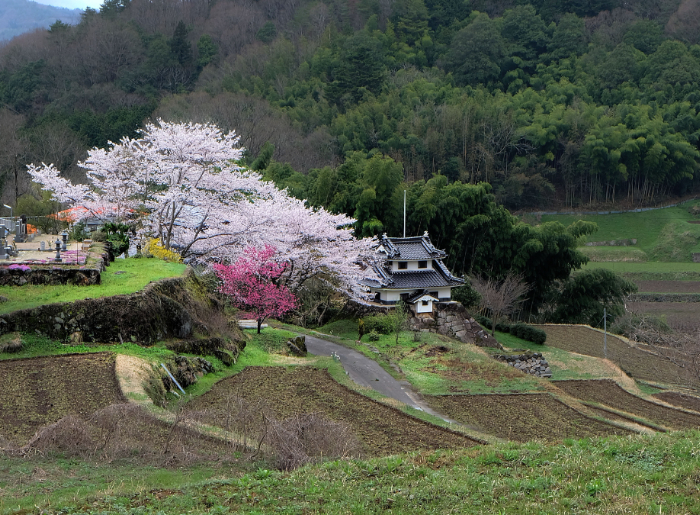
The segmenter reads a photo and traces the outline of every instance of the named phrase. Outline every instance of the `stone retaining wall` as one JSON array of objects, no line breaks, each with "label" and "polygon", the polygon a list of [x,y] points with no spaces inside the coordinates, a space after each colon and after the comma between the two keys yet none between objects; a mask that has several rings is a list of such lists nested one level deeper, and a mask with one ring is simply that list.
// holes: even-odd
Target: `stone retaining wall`
[{"label": "stone retaining wall", "polygon": [[633,294],[629,296],[629,302],[674,302],[691,303],[700,302],[700,294],[686,293],[645,293],[641,294]]},{"label": "stone retaining wall", "polygon": [[48,285],[62,285],[67,284],[81,286],[99,285],[101,281],[101,274],[109,264],[109,254],[105,253],[99,256],[97,263],[89,268],[70,268],[66,266],[46,266],[29,264],[30,270],[12,269],[0,266],[0,286]]},{"label": "stone retaining wall", "polygon": [[107,343],[134,342],[150,344],[167,337],[190,338],[194,330],[205,335],[209,333],[207,326],[197,318],[196,313],[211,310],[221,310],[222,306],[213,298],[195,298],[192,292],[203,287],[195,285],[188,286],[189,282],[198,283],[193,273],[189,272],[185,277],[167,279],[150,284],[143,290],[134,294],[82,300],[69,303],[50,304],[0,315],[0,334],[17,331],[32,332],[62,341],[85,341]]},{"label": "stone retaining wall", "polygon": [[620,239],[616,240],[593,242],[589,242],[585,243],[585,246],[633,246],[637,244],[637,239]]},{"label": "stone retaining wall", "polygon": [[550,378],[552,377],[552,372],[546,360],[541,353],[525,353],[527,354],[511,355],[493,355],[494,358],[522,371],[528,374],[534,375],[539,377]]},{"label": "stone retaining wall", "polygon": [[429,332],[446,335],[457,339],[463,342],[485,347],[503,348],[500,344],[482,328],[459,302],[441,302],[433,304],[435,311],[431,314],[423,314],[415,315],[409,319],[410,329],[414,331]]}]

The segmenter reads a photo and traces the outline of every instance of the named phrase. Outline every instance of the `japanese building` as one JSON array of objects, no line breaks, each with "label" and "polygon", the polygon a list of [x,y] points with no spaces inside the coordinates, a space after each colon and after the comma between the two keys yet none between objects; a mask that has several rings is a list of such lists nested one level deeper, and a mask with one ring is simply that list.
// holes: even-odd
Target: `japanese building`
[{"label": "japanese building", "polygon": [[463,280],[452,275],[442,261],[446,256],[446,252],[434,248],[427,233],[422,236],[399,238],[390,238],[385,235],[381,238],[377,252],[385,255],[383,266],[373,266],[378,279],[366,279],[361,283],[368,287],[375,296],[375,302],[386,304],[394,304],[401,300],[414,306],[416,313],[429,313],[433,311],[433,302],[451,301],[451,289],[465,284]]}]

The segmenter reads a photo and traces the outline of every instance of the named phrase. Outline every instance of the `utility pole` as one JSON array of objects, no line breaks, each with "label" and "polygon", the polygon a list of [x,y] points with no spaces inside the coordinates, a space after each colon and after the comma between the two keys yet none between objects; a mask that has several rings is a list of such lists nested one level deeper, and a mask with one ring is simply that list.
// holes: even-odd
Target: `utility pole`
[{"label": "utility pole", "polygon": [[606,308],[604,308],[604,356],[606,360],[607,358],[607,319]]},{"label": "utility pole", "polygon": [[406,236],[406,190],[404,190],[404,206],[403,219],[403,238],[407,237]]}]

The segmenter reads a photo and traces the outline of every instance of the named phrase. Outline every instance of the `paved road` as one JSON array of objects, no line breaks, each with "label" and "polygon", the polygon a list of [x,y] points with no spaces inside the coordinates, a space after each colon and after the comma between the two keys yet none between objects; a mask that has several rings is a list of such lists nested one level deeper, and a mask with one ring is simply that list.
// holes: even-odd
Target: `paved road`
[{"label": "paved road", "polygon": [[359,385],[371,388],[387,396],[395,399],[408,405],[439,417],[449,422],[453,421],[434,411],[418,399],[415,393],[411,391],[409,383],[397,381],[375,361],[356,351],[335,343],[315,337],[307,335],[306,340],[307,351],[312,354],[326,356],[336,353],[340,358],[341,363],[351,379]]}]

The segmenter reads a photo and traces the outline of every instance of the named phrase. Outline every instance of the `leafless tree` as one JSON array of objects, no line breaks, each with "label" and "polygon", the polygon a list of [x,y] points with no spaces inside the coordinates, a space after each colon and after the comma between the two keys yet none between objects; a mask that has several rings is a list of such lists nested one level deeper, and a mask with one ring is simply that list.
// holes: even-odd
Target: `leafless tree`
[{"label": "leafless tree", "polygon": [[471,285],[478,292],[481,297],[480,306],[482,310],[490,312],[492,321],[492,336],[495,332],[495,327],[498,321],[516,312],[525,300],[525,296],[529,290],[529,286],[525,283],[522,275],[509,273],[502,281],[485,278],[471,278]]}]

